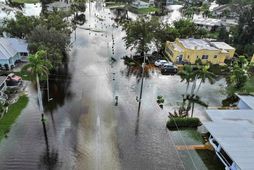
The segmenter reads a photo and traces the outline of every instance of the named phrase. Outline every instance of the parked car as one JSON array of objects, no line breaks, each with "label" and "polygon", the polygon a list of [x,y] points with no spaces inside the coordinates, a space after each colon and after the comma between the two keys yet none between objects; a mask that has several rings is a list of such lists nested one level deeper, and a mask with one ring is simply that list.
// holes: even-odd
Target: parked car
[{"label": "parked car", "polygon": [[10,73],[7,77],[6,82],[8,87],[9,86],[16,86],[20,84],[21,82],[22,84],[22,78],[21,77],[14,74],[15,73]]},{"label": "parked car", "polygon": [[155,67],[156,65],[158,67],[167,63],[169,63],[165,60],[159,60],[155,61],[154,65],[155,63]]},{"label": "parked car", "polygon": [[164,74],[176,74],[177,72],[177,66],[176,66],[172,64],[164,64],[161,69],[161,73]]}]

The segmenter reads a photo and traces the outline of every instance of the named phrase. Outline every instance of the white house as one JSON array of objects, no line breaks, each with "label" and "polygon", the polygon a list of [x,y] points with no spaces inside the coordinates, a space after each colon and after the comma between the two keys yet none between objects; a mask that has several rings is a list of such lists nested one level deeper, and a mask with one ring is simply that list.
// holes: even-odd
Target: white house
[{"label": "white house", "polygon": [[147,8],[149,8],[149,3],[142,1],[139,0],[132,2],[131,6],[138,9]]},{"label": "white house", "polygon": [[198,26],[201,28],[207,29],[209,31],[214,31],[219,28],[221,27],[225,27],[227,30],[228,31],[229,31],[231,27],[235,26],[239,23],[235,22],[237,21],[233,19],[223,19],[207,18],[199,17],[195,17],[194,19],[193,17],[193,22]]},{"label": "white house", "polygon": [[207,110],[207,113],[211,120],[211,122],[202,123],[210,134],[209,141],[213,147],[217,156],[222,162],[225,166],[225,170],[253,170],[254,154],[254,107],[254,96],[239,96],[240,100],[238,104],[238,110]]},{"label": "white house", "polygon": [[18,39],[14,38],[0,38],[0,66],[3,67],[13,68],[18,61],[26,61],[27,57],[29,53],[28,50],[28,46],[25,40]]}]

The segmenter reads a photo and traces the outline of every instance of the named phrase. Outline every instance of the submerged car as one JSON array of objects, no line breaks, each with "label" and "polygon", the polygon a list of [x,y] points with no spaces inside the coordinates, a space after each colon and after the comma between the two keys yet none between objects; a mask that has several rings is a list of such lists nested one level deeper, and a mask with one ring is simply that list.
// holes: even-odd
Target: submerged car
[{"label": "submerged car", "polygon": [[164,74],[176,74],[177,72],[177,66],[176,66],[172,64],[164,64],[161,68],[161,73]]},{"label": "submerged car", "polygon": [[155,66],[157,66],[158,67],[163,65],[167,63],[169,63],[165,60],[157,60],[156,62],[155,60],[155,64],[154,62]]}]

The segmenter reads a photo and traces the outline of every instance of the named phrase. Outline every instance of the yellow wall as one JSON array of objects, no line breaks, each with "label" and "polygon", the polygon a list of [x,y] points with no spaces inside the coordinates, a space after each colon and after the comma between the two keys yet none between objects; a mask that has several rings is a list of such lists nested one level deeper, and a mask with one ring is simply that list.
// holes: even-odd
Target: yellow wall
[{"label": "yellow wall", "polygon": [[251,63],[254,63],[254,54],[251,60]]},{"label": "yellow wall", "polygon": [[[171,42],[167,41],[166,43],[165,52],[167,54],[171,61],[176,62],[177,55],[178,56],[182,54],[182,53],[174,49],[174,48]],[[169,52],[170,51],[172,52]]]},{"label": "yellow wall", "polygon": [[[194,64],[196,60],[196,59],[200,58],[201,59],[203,63],[205,63],[209,62],[213,64],[217,64],[224,63],[224,60],[227,58],[232,58],[234,55],[235,50],[228,50],[228,52],[226,52],[222,53],[221,50],[204,50],[206,49],[200,50],[194,50],[185,48],[179,41],[179,39],[176,39],[175,43],[183,49],[183,52],[180,52],[176,51],[172,45],[172,43],[167,41],[166,44],[165,51],[171,60],[171,61],[176,62],[176,59],[178,55],[183,54],[183,61],[188,61],[192,64]],[[208,55],[208,59],[202,59],[203,54],[204,55]],[[169,49],[172,53],[173,54],[169,54]],[[216,56],[218,57],[215,57]]]}]

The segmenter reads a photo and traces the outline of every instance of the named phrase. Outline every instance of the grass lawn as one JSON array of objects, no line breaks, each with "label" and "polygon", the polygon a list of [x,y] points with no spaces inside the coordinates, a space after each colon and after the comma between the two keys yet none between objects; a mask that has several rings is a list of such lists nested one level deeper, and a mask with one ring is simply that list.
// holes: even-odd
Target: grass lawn
[{"label": "grass lawn", "polygon": [[12,0],[12,2],[22,4],[27,3],[31,4],[40,2],[38,1],[40,0]]},{"label": "grass lawn", "polygon": [[28,97],[25,95],[21,96],[20,96],[19,100],[15,103],[9,106],[8,111],[0,120],[0,140],[9,132],[12,125],[20,114],[23,109],[27,106],[28,102]]}]

